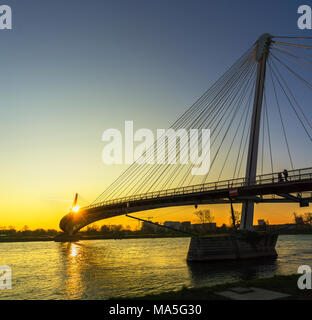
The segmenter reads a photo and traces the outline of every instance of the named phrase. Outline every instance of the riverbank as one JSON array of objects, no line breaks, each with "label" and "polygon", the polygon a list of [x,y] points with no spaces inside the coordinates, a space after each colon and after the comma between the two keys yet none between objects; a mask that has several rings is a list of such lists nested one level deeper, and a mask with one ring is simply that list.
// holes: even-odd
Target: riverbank
[{"label": "riverbank", "polygon": [[[179,238],[190,237],[186,235],[168,234],[151,234],[143,235],[145,234],[140,235],[136,234],[137,235],[133,235],[129,234],[131,235],[81,235],[79,239],[80,240],[109,240],[132,239],[137,239],[170,238]],[[24,237],[0,237],[0,243],[15,242],[26,242],[47,241],[54,241],[55,237],[56,236],[26,236]]]},{"label": "riverbank", "polygon": [[[115,240],[126,239],[151,239],[156,238],[154,239],[161,238],[186,238],[191,236],[186,234],[172,233],[166,233],[146,234],[130,233],[128,234],[105,234],[107,235],[99,234],[91,235],[81,234],[77,234],[80,236],[80,240],[112,240],[117,239]],[[0,243],[13,242],[25,242],[48,241],[54,241],[55,235],[51,236],[50,235],[42,236],[32,236],[34,235],[25,236],[21,235],[17,236],[7,235],[9,236],[0,236]],[[274,232],[280,235],[306,235],[312,233],[310,230],[298,231],[293,231],[291,230],[287,232],[285,231]],[[229,232],[220,232],[218,233],[210,233],[204,236],[221,236],[231,233]],[[60,235],[61,233],[57,234]]]},{"label": "riverbank", "polygon": [[290,296],[282,300],[312,300],[312,290],[299,290],[297,284],[299,275],[293,274],[294,275],[280,276],[275,276],[271,278],[266,278],[235,282],[236,283],[229,283],[210,287],[194,288],[188,288],[184,287],[178,291],[165,292],[157,295],[147,295],[135,298],[125,298],[125,300],[131,299],[132,300],[228,300],[217,293],[237,287],[248,288],[253,287],[270,290],[289,295]]}]

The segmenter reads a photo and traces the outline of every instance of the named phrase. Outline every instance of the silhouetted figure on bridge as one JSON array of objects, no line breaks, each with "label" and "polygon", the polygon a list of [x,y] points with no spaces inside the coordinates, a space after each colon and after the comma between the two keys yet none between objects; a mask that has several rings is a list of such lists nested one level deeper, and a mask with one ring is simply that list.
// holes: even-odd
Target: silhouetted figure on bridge
[{"label": "silhouetted figure on bridge", "polygon": [[285,180],[286,183],[288,180],[288,171],[285,169],[283,172]]},{"label": "silhouetted figure on bridge", "polygon": [[278,174],[278,182],[283,182],[284,180],[281,172],[279,173]]}]

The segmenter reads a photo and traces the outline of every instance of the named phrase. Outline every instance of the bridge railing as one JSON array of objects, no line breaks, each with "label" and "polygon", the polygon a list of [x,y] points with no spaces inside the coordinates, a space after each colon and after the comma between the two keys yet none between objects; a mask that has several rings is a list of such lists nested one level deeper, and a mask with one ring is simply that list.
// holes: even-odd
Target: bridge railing
[{"label": "bridge railing", "polygon": [[81,209],[93,208],[110,205],[132,202],[132,201],[145,200],[159,198],[165,198],[165,197],[199,193],[207,191],[220,190],[224,190],[232,188],[237,188],[247,186],[258,185],[271,184],[300,181],[305,180],[312,180],[312,168],[306,168],[302,169],[299,169],[288,171],[288,176],[286,180],[284,175],[282,182],[280,178],[278,172],[274,173],[261,175],[257,176],[254,181],[248,181],[247,179],[243,178],[234,179],[203,184],[190,186],[157,191],[114,199],[100,202]]}]

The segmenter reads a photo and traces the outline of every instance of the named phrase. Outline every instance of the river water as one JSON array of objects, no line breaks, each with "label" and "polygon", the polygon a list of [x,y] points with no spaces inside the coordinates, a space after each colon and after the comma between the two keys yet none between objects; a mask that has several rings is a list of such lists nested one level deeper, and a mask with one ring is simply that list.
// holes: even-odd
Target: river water
[{"label": "river water", "polygon": [[281,235],[277,244],[278,258],[274,260],[220,263],[188,264],[186,259],[190,238],[99,240],[82,241],[75,243],[36,242],[0,243],[0,265],[9,265],[12,270],[12,289],[0,289],[0,299],[107,299],[113,297],[133,297],[148,294],[181,289],[182,286],[193,287],[208,286],[228,282],[276,275],[297,273],[298,265],[312,265],[312,235]]}]

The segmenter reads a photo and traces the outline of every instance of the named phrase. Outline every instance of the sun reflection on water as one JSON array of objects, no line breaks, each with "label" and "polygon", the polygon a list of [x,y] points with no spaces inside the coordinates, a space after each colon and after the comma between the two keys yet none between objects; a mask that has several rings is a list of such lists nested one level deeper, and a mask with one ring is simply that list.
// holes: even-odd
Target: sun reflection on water
[{"label": "sun reflection on water", "polygon": [[65,292],[66,296],[70,299],[79,299],[83,298],[84,286],[82,279],[81,264],[81,250],[82,252],[81,244],[77,243],[69,243],[67,244],[62,244],[63,248],[62,253],[63,251],[63,257],[65,261]]},{"label": "sun reflection on water", "polygon": [[73,243],[70,243],[70,256],[72,257],[76,257],[78,253],[79,247],[78,248],[77,244]]}]

